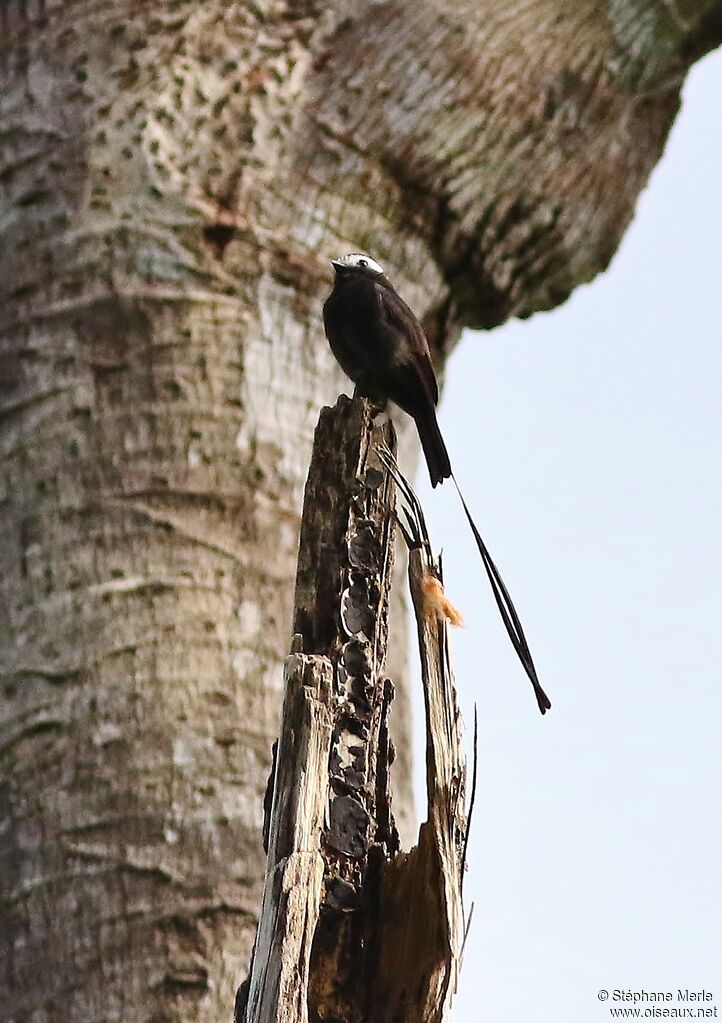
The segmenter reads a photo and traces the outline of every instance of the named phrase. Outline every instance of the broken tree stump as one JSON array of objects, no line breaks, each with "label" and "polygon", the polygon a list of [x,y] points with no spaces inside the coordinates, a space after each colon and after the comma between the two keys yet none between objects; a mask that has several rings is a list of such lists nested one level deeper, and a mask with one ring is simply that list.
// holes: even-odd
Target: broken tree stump
[{"label": "broken tree stump", "polygon": [[[462,929],[461,884],[466,841],[465,766],[461,751],[459,718],[450,670],[444,616],[429,598],[423,580],[437,574],[419,506],[394,462],[395,437],[392,425],[367,399],[341,397],[334,408],[321,411],[306,488],[299,551],[292,652],[286,663],[284,704],[267,822],[268,856],[266,880],[250,973],[237,999],[237,1019],[252,1023],[412,1023],[442,1021],[456,986]],[[414,849],[402,853],[391,810],[390,769],[394,754],[387,727],[394,686],[384,675],[388,605],[395,532],[395,477],[400,483],[407,505],[404,535],[410,545],[410,582],[419,635],[427,724],[427,817]]]}]

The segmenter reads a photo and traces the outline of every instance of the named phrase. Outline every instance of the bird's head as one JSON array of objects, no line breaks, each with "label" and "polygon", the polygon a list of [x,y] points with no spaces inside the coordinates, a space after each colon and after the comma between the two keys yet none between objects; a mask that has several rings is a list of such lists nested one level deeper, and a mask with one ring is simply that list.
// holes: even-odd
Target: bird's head
[{"label": "bird's head", "polygon": [[351,253],[340,258],[331,260],[337,278],[342,276],[355,275],[361,275],[371,277],[382,277],[384,273],[383,267],[371,257],[363,253]]}]

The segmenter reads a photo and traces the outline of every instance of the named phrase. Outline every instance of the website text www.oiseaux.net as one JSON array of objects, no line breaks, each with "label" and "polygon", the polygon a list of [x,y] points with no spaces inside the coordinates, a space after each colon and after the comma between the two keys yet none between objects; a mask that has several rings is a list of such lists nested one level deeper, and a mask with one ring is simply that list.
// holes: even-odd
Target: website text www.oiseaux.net
[{"label": "website text www.oiseaux.net", "polygon": [[609,1002],[608,1008],[609,1016],[613,1019],[718,1019],[718,1012],[712,992],[706,990],[696,991],[684,988],[673,991],[655,991],[623,989],[600,989],[597,997],[600,1002]]}]

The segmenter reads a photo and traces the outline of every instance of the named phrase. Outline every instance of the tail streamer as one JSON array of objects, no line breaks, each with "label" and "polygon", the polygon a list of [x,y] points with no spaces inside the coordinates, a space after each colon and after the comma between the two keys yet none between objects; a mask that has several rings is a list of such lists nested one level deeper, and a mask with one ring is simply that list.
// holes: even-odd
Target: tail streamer
[{"label": "tail streamer", "polygon": [[520,661],[533,687],[541,715],[551,708],[551,702],[541,686],[527,641],[519,618],[508,590],[475,524],[455,477],[451,475],[468,522],[475,539],[480,555],[490,583],[495,600],[509,637]]}]

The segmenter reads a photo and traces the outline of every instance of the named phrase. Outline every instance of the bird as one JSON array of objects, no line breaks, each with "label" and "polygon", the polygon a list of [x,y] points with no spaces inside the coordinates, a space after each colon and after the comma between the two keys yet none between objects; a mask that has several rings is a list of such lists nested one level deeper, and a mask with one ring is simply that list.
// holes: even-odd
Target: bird
[{"label": "bird", "polygon": [[438,402],[438,388],[427,339],[415,314],[394,289],[380,264],[364,253],[353,253],[331,261],[335,274],[333,289],[323,308],[324,329],[332,351],[343,370],[364,394],[391,400],[414,419],[427,464],[432,488],[452,475],[449,455],[438,424],[435,408]]},{"label": "bird", "polygon": [[333,354],[345,373],[356,384],[356,393],[385,401],[389,399],[414,419],[425,457],[432,486],[436,486],[448,478],[452,479],[473,534],[501,616],[512,644],[533,687],[541,715],[551,708],[551,702],[541,686],[521,623],[507,588],[472,517],[452,470],[449,455],[437,421],[438,388],[427,339],[417,317],[393,287],[381,264],[365,253],[354,252],[330,261],[334,270],[333,288],[323,307],[324,330]]}]

